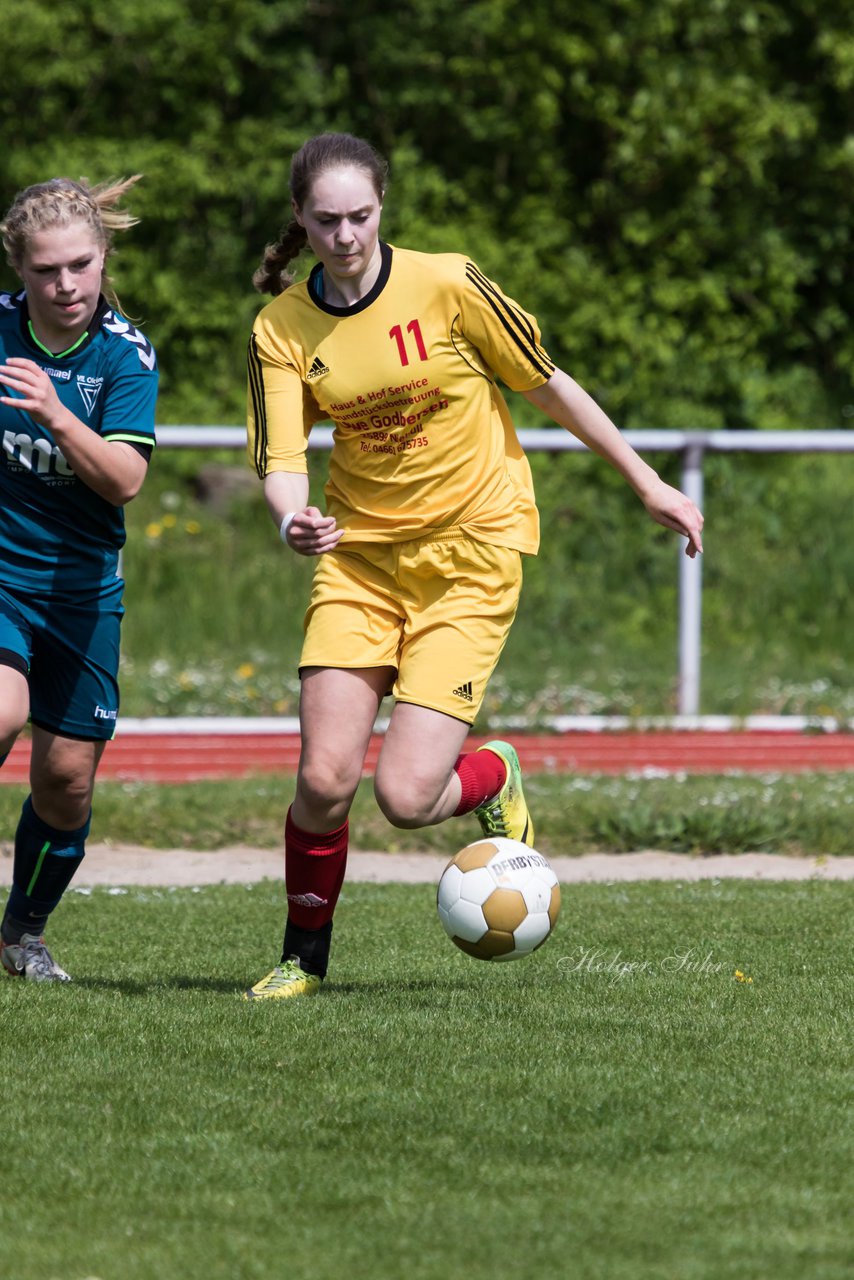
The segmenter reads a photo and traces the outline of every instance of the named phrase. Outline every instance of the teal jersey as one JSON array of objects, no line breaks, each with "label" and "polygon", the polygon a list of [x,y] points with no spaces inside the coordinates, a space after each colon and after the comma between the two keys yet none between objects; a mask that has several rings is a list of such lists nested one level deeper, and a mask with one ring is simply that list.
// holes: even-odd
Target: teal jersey
[{"label": "teal jersey", "polygon": [[[108,502],[75,476],[49,431],[13,405],[0,405],[0,586],[53,596],[94,592],[116,580],[119,552],[125,540],[124,510]],[[147,456],[155,442],[154,417],[158,378],[155,351],[142,333],[101,299],[84,341],[67,355],[51,356],[33,340],[29,330],[25,291],[13,295],[0,293],[0,364],[15,356],[30,359],[48,374],[62,404],[104,439],[127,442]],[[17,395],[12,390],[1,389],[8,397]]]}]

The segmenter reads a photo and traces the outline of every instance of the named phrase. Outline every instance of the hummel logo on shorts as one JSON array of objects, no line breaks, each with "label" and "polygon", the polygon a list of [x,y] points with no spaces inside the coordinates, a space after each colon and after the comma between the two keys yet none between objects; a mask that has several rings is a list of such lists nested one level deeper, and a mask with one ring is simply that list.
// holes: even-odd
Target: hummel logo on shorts
[{"label": "hummel logo on shorts", "polygon": [[329,373],[329,369],[317,355],[309,368],[306,376],[308,381],[312,381]]},{"label": "hummel logo on shorts", "polygon": [[452,691],[453,696],[457,696],[471,702],[473,701],[473,694],[471,681],[467,681]]}]

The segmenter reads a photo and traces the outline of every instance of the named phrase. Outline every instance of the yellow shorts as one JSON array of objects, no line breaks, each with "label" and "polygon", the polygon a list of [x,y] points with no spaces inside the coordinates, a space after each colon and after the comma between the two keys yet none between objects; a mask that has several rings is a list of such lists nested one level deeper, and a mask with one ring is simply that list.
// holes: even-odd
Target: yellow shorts
[{"label": "yellow shorts", "polygon": [[349,543],[319,557],[305,621],[305,638],[299,667],[370,668],[391,666],[398,672],[391,691],[397,700],[434,709],[472,724],[515,617],[522,583],[521,556],[517,550],[478,543],[454,528],[424,538],[395,543]]}]

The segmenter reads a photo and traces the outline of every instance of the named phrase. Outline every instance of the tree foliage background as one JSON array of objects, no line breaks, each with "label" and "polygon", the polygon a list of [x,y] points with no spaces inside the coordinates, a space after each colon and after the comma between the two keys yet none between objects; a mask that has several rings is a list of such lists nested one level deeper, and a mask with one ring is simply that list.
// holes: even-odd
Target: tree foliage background
[{"label": "tree foliage background", "polygon": [[98,179],[140,171],[146,175],[131,204],[144,222],[121,239],[113,271],[125,310],[142,324],[158,349],[163,373],[160,421],[240,422],[244,411],[244,343],[259,300],[249,280],[263,247],[287,216],[287,165],[293,149],[315,131],[344,128],[367,137],[389,156],[392,174],[384,230],[391,241],[420,248],[465,250],[540,320],[546,345],[624,427],[840,427],[854,415],[854,354],[851,192],[854,187],[854,41],[848,0],[420,0],[387,7],[370,0],[130,0],[56,5],[33,0],[0,0],[2,33],[0,190],[5,208],[19,188],[54,174]]}]

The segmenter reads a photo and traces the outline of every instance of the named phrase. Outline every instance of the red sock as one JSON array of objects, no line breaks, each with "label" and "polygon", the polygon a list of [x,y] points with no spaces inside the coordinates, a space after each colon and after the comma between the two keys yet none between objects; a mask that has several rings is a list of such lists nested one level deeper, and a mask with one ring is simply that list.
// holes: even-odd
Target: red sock
[{"label": "red sock", "polygon": [[454,766],[454,770],[459,776],[462,789],[461,800],[453,816],[459,816],[470,812],[484,802],[497,794],[506,781],[507,769],[505,761],[496,753],[487,749],[477,751],[459,756]]},{"label": "red sock", "polygon": [[289,808],[285,828],[285,873],[289,920],[299,928],[311,930],[319,929],[332,919],[345,874],[348,847],[348,822],[328,833],[310,833],[302,830],[293,822]]}]

